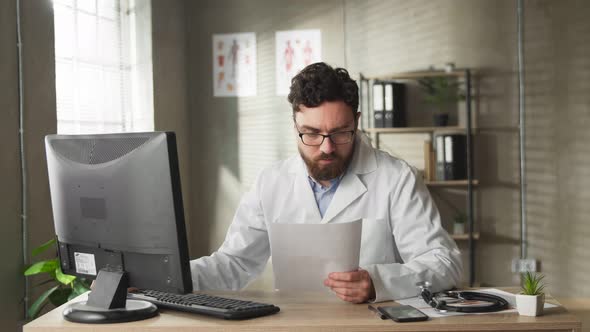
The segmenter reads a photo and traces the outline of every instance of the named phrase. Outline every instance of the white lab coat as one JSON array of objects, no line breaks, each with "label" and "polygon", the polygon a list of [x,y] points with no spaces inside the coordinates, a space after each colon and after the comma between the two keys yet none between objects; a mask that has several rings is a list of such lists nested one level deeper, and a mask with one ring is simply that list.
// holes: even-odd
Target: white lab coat
[{"label": "white lab coat", "polygon": [[416,176],[408,164],[372,147],[366,136],[357,131],[354,156],[323,218],[321,217],[309,182],[307,169],[301,157],[297,155],[266,168],[259,174],[251,190],[242,198],[224,242],[218,250],[210,256],[190,261],[194,290],[219,289],[237,290],[243,288],[263,271],[270,255],[268,227],[270,223],[341,223],[363,219],[360,261],[360,267],[368,271],[372,279],[376,293],[376,302],[415,296],[417,292],[416,283],[420,281],[431,281],[434,291],[448,289],[458,284],[462,274],[462,265],[459,251],[455,243],[441,226],[439,213],[422,181]]}]

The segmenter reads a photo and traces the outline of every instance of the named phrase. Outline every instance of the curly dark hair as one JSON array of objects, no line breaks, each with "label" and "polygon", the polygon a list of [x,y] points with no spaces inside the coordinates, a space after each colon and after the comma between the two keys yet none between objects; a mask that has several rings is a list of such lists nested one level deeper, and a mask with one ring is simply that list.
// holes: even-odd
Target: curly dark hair
[{"label": "curly dark hair", "polygon": [[329,65],[323,62],[319,62],[310,65],[306,67],[292,79],[288,101],[292,104],[293,112],[293,117],[300,110],[299,106],[312,107],[316,107],[326,101],[342,101],[352,109],[353,115],[357,114],[359,103],[358,87],[355,81],[351,79],[346,69],[342,68],[333,68]]}]

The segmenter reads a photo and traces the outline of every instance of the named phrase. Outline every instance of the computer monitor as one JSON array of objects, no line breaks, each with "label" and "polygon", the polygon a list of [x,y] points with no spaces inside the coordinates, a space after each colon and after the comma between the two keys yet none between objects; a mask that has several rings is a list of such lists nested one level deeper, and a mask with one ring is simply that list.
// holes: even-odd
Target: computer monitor
[{"label": "computer monitor", "polygon": [[[134,133],[90,135],[48,135],[45,139],[51,199],[61,267],[64,273],[96,280],[97,285],[90,294],[89,302],[94,299],[94,306],[98,302],[121,311],[121,293],[126,296],[127,286],[176,293],[191,293],[192,288],[175,135],[170,132]],[[75,310],[65,319],[88,322],[88,315]],[[136,313],[117,321],[142,319]],[[114,317],[103,317],[98,320],[115,320],[122,315],[118,313]],[[113,277],[106,272],[121,272]],[[113,300],[117,292],[118,300]]]}]

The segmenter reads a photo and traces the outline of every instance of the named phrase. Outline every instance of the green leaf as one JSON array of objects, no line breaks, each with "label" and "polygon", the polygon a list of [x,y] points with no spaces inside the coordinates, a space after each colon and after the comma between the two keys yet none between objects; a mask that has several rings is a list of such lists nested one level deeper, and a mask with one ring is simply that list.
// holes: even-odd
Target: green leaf
[{"label": "green leaf", "polygon": [[46,260],[35,263],[31,266],[25,270],[24,275],[27,276],[33,275],[46,272],[48,273],[54,271],[57,267],[58,269],[59,265],[57,259],[52,259],[50,260]]},{"label": "green leaf", "polygon": [[56,307],[57,307],[67,302],[69,297],[72,292],[72,288],[58,288],[53,292],[49,295],[49,299],[52,304]]},{"label": "green leaf", "polygon": [[82,294],[90,290],[90,288],[89,281],[85,279],[78,278],[74,281],[73,285],[74,291],[75,292],[79,294]]},{"label": "green leaf", "polygon": [[46,280],[41,282],[34,285],[33,286],[33,287],[37,287],[53,282],[55,282],[55,279],[48,279]]},{"label": "green leaf", "polygon": [[440,76],[435,77],[426,77],[419,80],[418,81],[425,93],[424,100],[428,103],[439,106],[456,102],[464,99],[464,93],[460,90],[461,82],[457,82],[455,78]]},{"label": "green leaf", "polygon": [[89,290],[89,288],[85,286],[83,282],[80,281],[80,279],[76,279],[73,283],[73,290],[71,294],[69,295],[68,300],[68,301],[82,294],[83,294]]},{"label": "green leaf", "polygon": [[71,293],[69,295],[67,300],[69,301],[75,298],[80,295],[82,294],[80,294],[73,289],[72,289]]},{"label": "green leaf", "polygon": [[77,280],[87,291],[90,290],[92,282],[93,281],[85,278],[78,278]]},{"label": "green leaf", "polygon": [[32,255],[33,257],[45,251],[49,248],[54,246],[56,243],[56,239],[54,238],[47,242],[37,247],[32,250]]},{"label": "green leaf", "polygon": [[42,293],[41,295],[31,306],[28,310],[27,313],[27,317],[31,319],[36,318],[42,308],[47,304],[47,300],[50,294],[54,292],[59,286],[55,286]]},{"label": "green leaf", "polygon": [[528,271],[522,274],[522,293],[526,295],[538,295],[542,293],[545,287],[543,280],[545,276],[541,275],[534,274]]},{"label": "green leaf", "polygon": [[55,276],[57,280],[61,283],[65,285],[70,285],[76,278],[76,276],[68,275],[63,273],[60,266],[58,266],[56,270],[55,268]]}]

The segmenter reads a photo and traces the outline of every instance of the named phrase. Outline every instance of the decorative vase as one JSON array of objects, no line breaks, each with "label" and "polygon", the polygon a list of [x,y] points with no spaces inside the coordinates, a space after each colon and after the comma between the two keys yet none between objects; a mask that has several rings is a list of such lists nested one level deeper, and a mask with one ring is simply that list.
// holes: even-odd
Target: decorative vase
[{"label": "decorative vase", "polygon": [[453,234],[458,235],[464,234],[465,232],[465,224],[463,223],[454,223],[453,226]]},{"label": "decorative vase", "polygon": [[448,125],[449,115],[447,114],[434,114],[433,119],[435,127],[436,126],[446,126]]},{"label": "decorative vase", "polygon": [[525,316],[539,316],[543,314],[544,303],[545,301],[545,294],[536,295],[532,295],[516,294],[516,306],[519,314]]}]

